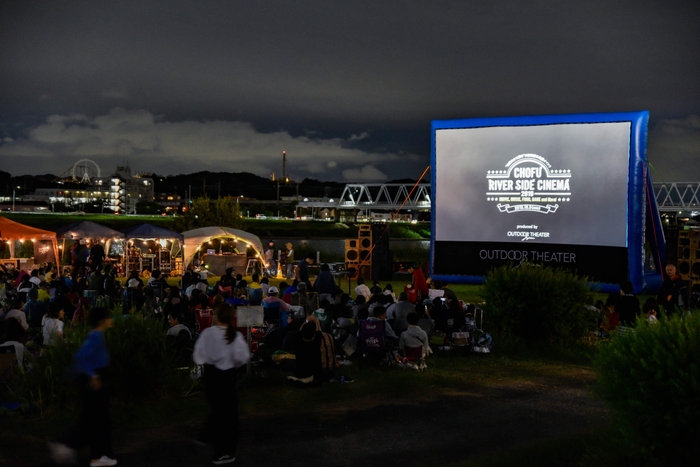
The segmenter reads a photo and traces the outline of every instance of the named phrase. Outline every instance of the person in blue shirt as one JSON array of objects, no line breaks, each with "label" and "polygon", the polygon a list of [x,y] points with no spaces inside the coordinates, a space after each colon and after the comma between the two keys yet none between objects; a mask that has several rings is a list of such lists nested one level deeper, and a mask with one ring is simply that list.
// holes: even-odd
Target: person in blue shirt
[{"label": "person in blue shirt", "polygon": [[328,264],[325,263],[321,265],[320,271],[313,285],[314,288],[319,295],[319,301],[326,300],[330,303],[334,301],[336,288],[335,281]]},{"label": "person in blue shirt", "polygon": [[77,378],[81,407],[77,425],[63,443],[50,443],[51,457],[58,464],[74,464],[77,458],[76,449],[85,444],[89,444],[91,453],[90,467],[112,466],[118,464],[112,455],[108,396],[103,379],[103,374],[110,361],[105,339],[104,332],[113,326],[113,320],[109,310],[103,307],[96,307],[91,310],[89,318],[92,329],[74,357],[73,368]]},{"label": "person in blue shirt", "polygon": [[297,266],[297,278],[298,282],[303,282],[310,285],[309,279],[309,275],[308,266],[314,263],[314,259],[313,255],[309,254],[308,256],[300,261]]}]

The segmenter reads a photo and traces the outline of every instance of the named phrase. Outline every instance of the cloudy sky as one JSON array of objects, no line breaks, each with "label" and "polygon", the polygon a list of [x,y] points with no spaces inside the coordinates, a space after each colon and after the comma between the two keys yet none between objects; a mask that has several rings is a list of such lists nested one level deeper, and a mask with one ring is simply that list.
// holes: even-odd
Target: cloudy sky
[{"label": "cloudy sky", "polygon": [[253,172],[262,175],[281,171],[281,152],[286,149],[291,176],[343,181],[376,181],[419,176],[429,163],[431,120],[474,117],[647,110],[651,112],[648,155],[657,181],[700,181],[700,2],[591,0],[491,1],[267,1],[262,2],[149,0],[112,2],[92,1],[6,1],[0,2],[0,169],[14,174],[64,173],[80,158],[94,159],[106,172],[127,159],[134,170],[173,174],[204,170]]}]

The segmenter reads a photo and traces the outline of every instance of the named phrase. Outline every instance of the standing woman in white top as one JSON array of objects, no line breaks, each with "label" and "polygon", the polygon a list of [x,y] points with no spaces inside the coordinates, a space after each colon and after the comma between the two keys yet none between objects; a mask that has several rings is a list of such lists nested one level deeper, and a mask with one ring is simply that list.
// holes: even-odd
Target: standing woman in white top
[{"label": "standing woman in white top", "polygon": [[244,338],[236,329],[233,324],[235,308],[226,303],[221,303],[215,308],[216,324],[204,330],[195,344],[193,355],[194,362],[203,366],[203,380],[205,395],[211,411],[206,421],[200,440],[212,444],[214,449],[213,464],[220,465],[234,462],[238,435],[238,405],[236,389],[236,369],[247,363],[250,353]]},{"label": "standing woman in white top", "polygon": [[42,331],[43,339],[43,346],[52,346],[56,345],[63,340],[63,336],[64,324],[62,320],[66,314],[60,303],[56,302],[52,302],[49,307],[49,311],[47,315],[47,319],[44,322]]}]

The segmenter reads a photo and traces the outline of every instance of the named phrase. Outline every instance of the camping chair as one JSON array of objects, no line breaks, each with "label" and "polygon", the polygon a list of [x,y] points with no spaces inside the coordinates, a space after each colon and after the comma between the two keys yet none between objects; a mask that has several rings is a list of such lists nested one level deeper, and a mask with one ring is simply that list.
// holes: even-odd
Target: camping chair
[{"label": "camping chair", "polygon": [[368,320],[361,320],[360,324],[358,340],[358,350],[361,357],[368,357],[380,362],[385,358],[388,351],[388,347],[385,337],[385,322],[381,320]]},{"label": "camping chair", "polygon": [[259,306],[262,302],[263,297],[263,293],[262,288],[253,289],[249,288],[249,301],[251,306]]},{"label": "camping chair", "polygon": [[269,325],[278,326],[282,327],[281,322],[280,303],[269,303],[263,302],[264,321]]},{"label": "camping chair", "polygon": [[4,380],[10,372],[12,367],[18,364],[16,352],[14,345],[2,345],[0,348],[0,381]]},{"label": "camping chair", "polygon": [[425,368],[425,360],[423,356],[423,348],[422,344],[417,346],[404,346],[404,359],[403,363],[404,371],[409,366],[418,370],[421,371]]},{"label": "camping chair", "polygon": [[210,308],[199,308],[195,310],[195,314],[196,324],[195,322],[196,331],[199,335],[205,329],[211,326],[213,322],[213,310]]}]

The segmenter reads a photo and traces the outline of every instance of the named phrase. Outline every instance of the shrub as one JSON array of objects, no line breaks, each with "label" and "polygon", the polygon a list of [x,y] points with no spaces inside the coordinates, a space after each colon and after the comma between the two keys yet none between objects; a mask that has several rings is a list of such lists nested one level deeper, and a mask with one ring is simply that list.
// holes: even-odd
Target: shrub
[{"label": "shrub", "polygon": [[[176,354],[167,347],[163,322],[158,318],[135,315],[125,319],[117,308],[114,327],[107,331],[105,335],[110,356],[110,364],[105,376],[113,398],[126,402],[139,401],[180,394],[192,387],[188,371],[177,370]],[[73,356],[84,340],[90,329],[85,323],[67,331],[65,341],[57,346],[45,348],[41,357],[30,360],[30,368],[12,376],[7,388],[16,400],[28,403],[43,413],[51,410],[55,407],[73,403],[77,395],[68,375]]]},{"label": "shrub", "polygon": [[569,345],[582,341],[595,326],[597,316],[585,307],[590,294],[585,278],[579,278],[572,272],[523,263],[519,266],[508,265],[490,270],[483,288],[484,307],[489,324],[497,333],[524,341],[528,345]]},{"label": "shrub", "polygon": [[636,332],[613,337],[609,343],[601,345],[599,353],[594,362],[598,373],[599,389],[613,410],[616,428],[620,431],[622,443],[633,452],[656,455],[661,458],[670,459],[700,455],[696,431],[700,418],[700,313],[685,317],[676,316],[650,324],[640,319],[637,324]]}]

